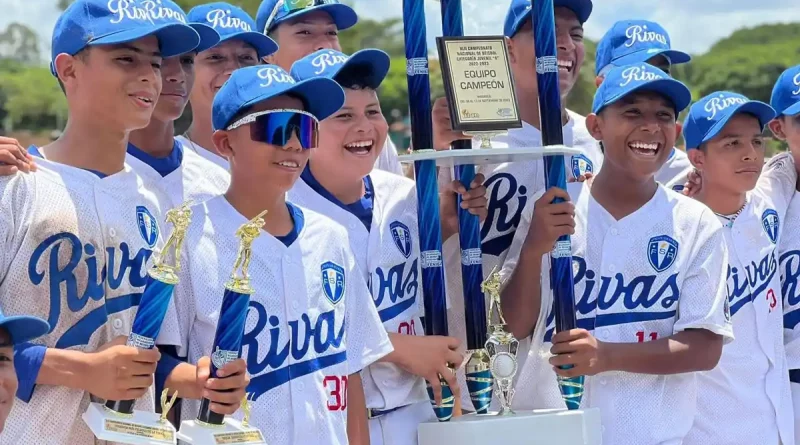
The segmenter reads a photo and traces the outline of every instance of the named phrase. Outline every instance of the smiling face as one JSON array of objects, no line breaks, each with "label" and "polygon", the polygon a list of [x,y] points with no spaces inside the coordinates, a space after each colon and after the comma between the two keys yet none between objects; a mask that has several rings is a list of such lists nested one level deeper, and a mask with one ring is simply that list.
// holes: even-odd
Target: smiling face
[{"label": "smiling face", "polygon": [[9,333],[4,329],[0,327],[0,433],[2,433],[6,419],[13,405],[18,385],[18,380],[14,365],[14,360],[13,348]]},{"label": "smiling face", "polygon": [[740,113],[730,119],[720,133],[697,149],[689,150],[689,156],[693,165],[702,172],[703,186],[738,194],[742,194],[754,189],[763,167],[765,154],[765,146],[759,121],[755,116],[745,113]]},{"label": "smiling face", "polygon": [[[559,76],[559,85],[562,98],[566,97],[574,86],[579,76],[581,67],[585,58],[584,35],[583,27],[572,10],[558,6],[555,10],[556,39]],[[536,73],[536,64],[532,20],[528,20],[511,40],[509,47],[509,54],[517,88],[526,91],[537,92]]]},{"label": "smiling face", "polygon": [[198,54],[195,58],[195,81],[190,93],[190,97],[193,115],[211,116],[212,103],[217,92],[235,70],[244,67],[253,66],[260,63],[255,48],[241,40],[229,40]]},{"label": "smiling face", "polygon": [[616,170],[636,177],[641,180],[653,177],[669,157],[677,136],[676,116],[675,109],[670,100],[656,93],[641,92],[630,94],[605,108],[598,115],[592,114],[587,117],[587,128],[594,138],[603,142],[605,152],[604,169],[607,163]]},{"label": "smiling face", "polygon": [[346,100],[341,109],[320,123],[320,147],[315,150],[313,164],[316,175],[347,175],[350,180],[360,180],[371,172],[385,143],[388,133],[388,124],[381,110],[376,91],[369,88],[344,88]]},{"label": "smiling face", "polygon": [[194,67],[195,53],[190,53],[166,59],[163,62],[161,71],[162,83],[162,90],[157,102],[152,118],[164,122],[170,122],[179,118],[182,114],[189,99],[189,94],[192,90],[195,80],[195,72]]},{"label": "smiling face", "polygon": [[[215,132],[213,138],[217,150],[230,161],[231,174],[240,182],[287,192],[294,184],[305,167],[313,149],[302,149],[296,132],[284,146],[278,146],[259,141],[254,141],[251,135],[251,123],[229,131],[219,130]],[[273,110],[304,110],[303,101],[294,97],[283,95],[258,103],[239,116],[241,117],[262,111]]]},{"label": "smiling face", "polygon": [[156,36],[149,36],[130,43],[115,45],[101,45],[90,47],[75,56],[61,54],[56,59],[56,67],[70,103],[71,113],[79,113],[83,116],[90,116],[96,121],[103,122],[108,129],[126,132],[147,126],[154,111],[156,102],[162,90],[161,70],[162,60],[159,50],[159,44]]},{"label": "smiling face", "polygon": [[278,51],[264,59],[269,63],[277,65],[287,71],[291,69],[292,64],[298,60],[319,50],[326,49],[341,50],[338,34],[338,29],[332,18],[328,13],[320,11],[315,11],[304,14],[296,19],[288,20],[279,24],[269,34],[279,46]]}]

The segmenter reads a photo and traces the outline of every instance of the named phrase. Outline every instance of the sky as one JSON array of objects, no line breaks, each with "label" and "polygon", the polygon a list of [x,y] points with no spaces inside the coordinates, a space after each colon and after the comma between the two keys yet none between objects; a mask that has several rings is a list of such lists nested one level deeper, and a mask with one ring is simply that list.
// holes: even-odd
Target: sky
[{"label": "sky", "polygon": [[[716,41],[729,35],[737,29],[761,24],[800,21],[800,7],[795,0],[595,0],[593,15],[585,25],[586,35],[596,41],[616,20],[635,18],[647,19],[658,22],[669,31],[674,48],[694,54],[702,54]],[[43,54],[47,54],[53,26],[58,16],[57,0],[0,0],[0,30],[16,20],[38,31],[43,43]],[[504,19],[510,0],[462,0],[464,15],[465,32],[470,35],[494,35],[501,34]],[[402,15],[402,0],[353,0],[358,14],[378,20]],[[432,0],[425,0],[429,41],[441,33],[439,4]]]}]

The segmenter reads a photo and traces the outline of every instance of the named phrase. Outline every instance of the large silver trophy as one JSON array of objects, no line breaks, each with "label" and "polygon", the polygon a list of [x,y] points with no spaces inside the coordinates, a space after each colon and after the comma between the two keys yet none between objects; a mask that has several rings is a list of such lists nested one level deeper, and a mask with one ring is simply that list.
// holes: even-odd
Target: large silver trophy
[{"label": "large silver trophy", "polygon": [[[453,168],[453,176],[465,184],[470,183],[479,165],[535,161],[547,156],[557,157],[563,164],[563,155],[581,154],[580,150],[558,145],[543,147],[492,148],[491,138],[522,126],[504,36],[462,37],[461,0],[441,0],[445,37],[436,39],[453,128],[471,135],[480,142],[476,145],[455,143],[452,150],[433,151],[430,114],[427,41],[425,27],[424,0],[403,0],[403,10],[412,134],[413,153],[402,157],[400,161],[414,164],[418,193],[420,240],[423,262],[423,292],[427,335],[444,335],[448,334],[442,266],[436,171]],[[466,318],[468,358],[466,365],[467,384],[473,406],[464,408],[475,413],[451,417],[452,403],[433,407],[439,420],[421,424],[418,433],[419,445],[438,445],[442,443],[475,444],[495,443],[537,445],[596,445],[600,443],[600,419],[598,410],[568,411],[564,409],[514,412],[511,408],[518,365],[519,342],[506,329],[500,305],[500,278],[495,270],[483,280],[480,223],[475,216],[459,210],[459,231],[464,305]]]}]

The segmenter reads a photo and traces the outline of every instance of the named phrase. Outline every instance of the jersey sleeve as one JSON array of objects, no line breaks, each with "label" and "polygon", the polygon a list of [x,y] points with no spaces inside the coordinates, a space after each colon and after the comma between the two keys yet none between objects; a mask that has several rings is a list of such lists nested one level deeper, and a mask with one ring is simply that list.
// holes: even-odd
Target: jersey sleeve
[{"label": "jersey sleeve", "polygon": [[798,177],[796,167],[791,153],[785,152],[774,157],[767,163],[762,172],[757,185],[757,190],[772,198],[781,215],[785,213],[795,193]]},{"label": "jersey sleeve", "polygon": [[35,191],[33,173],[18,173],[11,176],[0,177],[0,283],[2,283],[22,244],[24,234],[31,223],[30,219],[33,212],[33,206],[37,197]]},{"label": "jersey sleeve", "polygon": [[347,285],[345,321],[346,325],[347,356],[348,374],[355,374],[393,351],[388,335],[382,324],[361,270],[351,253],[345,250],[348,266],[346,272],[349,279]]},{"label": "jersey sleeve", "polygon": [[[787,363],[789,369],[800,369],[800,230],[788,230],[781,238],[779,242],[779,253],[781,286],[783,302],[783,318],[784,340]],[[797,194],[790,204],[786,219],[786,227],[796,227],[800,224],[800,194]]]},{"label": "jersey sleeve", "polygon": [[710,209],[703,208],[697,228],[697,235],[691,248],[691,256],[680,291],[676,321],[674,327],[674,333],[690,329],[704,329],[722,336],[726,342],[733,340],[733,332],[727,294],[726,278],[728,261],[728,253],[721,224],[715,218]]}]

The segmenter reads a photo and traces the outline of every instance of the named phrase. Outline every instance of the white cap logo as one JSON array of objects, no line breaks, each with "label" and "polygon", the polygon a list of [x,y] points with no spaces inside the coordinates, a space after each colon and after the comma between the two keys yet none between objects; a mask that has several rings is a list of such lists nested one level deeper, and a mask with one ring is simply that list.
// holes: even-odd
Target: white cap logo
[{"label": "white cap logo", "polygon": [[624,70],[622,74],[623,81],[618,85],[623,88],[632,82],[646,82],[664,78],[664,76],[658,73],[650,71],[649,72],[645,66],[633,66]]},{"label": "white cap logo", "polygon": [[666,36],[657,32],[647,31],[647,26],[633,25],[626,29],[626,36],[628,40],[625,45],[627,47],[631,47],[638,42],[644,43],[651,42],[658,42],[666,47],[668,45]]},{"label": "white cap logo", "polygon": [[315,57],[312,61],[312,66],[319,69],[314,73],[317,75],[323,73],[326,69],[344,64],[348,60],[348,56],[341,55],[331,51],[328,51]]},{"label": "white cap logo", "polygon": [[793,84],[798,88],[794,90],[792,92],[793,95],[800,95],[800,71],[793,79]]},{"label": "white cap logo", "polygon": [[709,115],[708,120],[714,120],[717,112],[722,111],[732,106],[743,104],[747,102],[743,97],[727,97],[723,94],[721,94],[717,97],[713,97],[705,104],[704,109]]},{"label": "white cap logo", "polygon": [[228,28],[239,29],[244,32],[252,32],[251,26],[244,20],[231,16],[231,10],[214,9],[214,10],[209,11],[206,17],[207,22],[214,28]]},{"label": "white cap logo", "polygon": [[109,0],[107,7],[110,12],[117,16],[109,21],[113,24],[121,23],[125,19],[141,21],[147,21],[152,24],[157,20],[168,20],[177,21],[185,24],[186,20],[185,16],[181,11],[166,7],[161,5],[161,0],[145,0],[140,3],[134,0]]},{"label": "white cap logo", "polygon": [[266,81],[260,84],[261,87],[268,87],[275,83],[285,83],[294,84],[295,80],[288,74],[284,71],[277,69],[273,67],[267,67],[259,70],[257,74],[259,78],[264,79],[262,80]]}]

